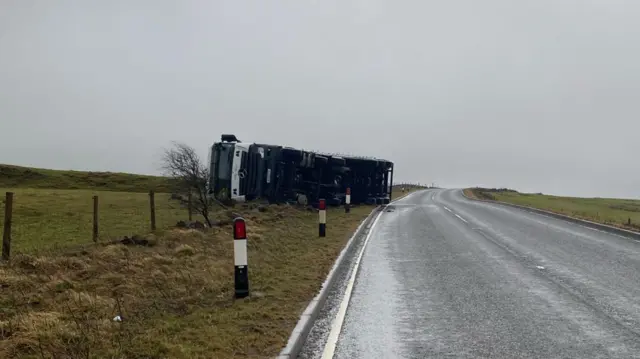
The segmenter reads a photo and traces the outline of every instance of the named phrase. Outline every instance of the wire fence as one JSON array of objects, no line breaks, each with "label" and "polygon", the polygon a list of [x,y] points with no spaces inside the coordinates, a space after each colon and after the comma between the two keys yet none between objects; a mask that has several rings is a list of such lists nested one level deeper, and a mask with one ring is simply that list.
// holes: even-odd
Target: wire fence
[{"label": "wire fence", "polygon": [[[108,241],[150,232],[175,226],[180,221],[191,221],[196,215],[190,208],[191,199],[184,195],[151,192],[145,193],[83,190],[12,189],[6,191],[4,198],[0,199],[0,218],[4,217],[4,221],[0,222],[0,230],[3,234],[3,259],[9,259],[12,252],[29,253],[77,244]],[[418,182],[404,182],[393,185],[397,189],[407,189],[429,186]]]},{"label": "wire fence", "polygon": [[0,230],[3,234],[3,258],[7,260],[12,252],[30,252],[49,249],[54,247],[102,241],[108,241],[138,234],[143,234],[173,226],[179,221],[190,220],[190,202],[186,197],[167,193],[140,193],[76,190],[15,189],[6,192],[0,207],[0,217],[5,219],[0,225]]}]

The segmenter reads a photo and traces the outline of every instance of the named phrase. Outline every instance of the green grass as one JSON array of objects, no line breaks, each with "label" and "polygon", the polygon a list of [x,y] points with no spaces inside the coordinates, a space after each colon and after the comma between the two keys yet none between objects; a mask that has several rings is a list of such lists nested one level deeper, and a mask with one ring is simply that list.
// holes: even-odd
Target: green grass
[{"label": "green grass", "polygon": [[[257,211],[252,204],[242,204],[233,209],[239,213],[220,211],[215,216],[229,219],[240,213],[247,219],[251,298],[233,300],[233,244],[230,225],[208,229],[204,232],[173,230],[149,238],[153,247],[96,244],[84,245],[82,249],[60,248],[31,255],[16,255],[8,265],[0,267],[0,358],[13,358],[273,358],[283,348],[301,313],[320,288],[335,259],[357,226],[371,211],[373,207],[357,206],[347,215],[339,208],[328,209],[327,237],[318,239],[317,212],[290,206],[268,206],[266,212]],[[111,320],[116,315],[122,315],[122,323]]]},{"label": "green grass", "polygon": [[529,194],[503,190],[499,191],[484,189],[469,189],[467,193],[473,192],[476,197],[484,199],[494,200],[551,211],[557,213],[619,227],[638,231],[640,228],[640,200],[625,199],[591,198],[566,197],[537,194]]},{"label": "green grass", "polygon": [[0,187],[11,188],[67,189],[91,189],[109,191],[132,192],[147,192],[151,190],[158,192],[171,192],[171,180],[165,177],[123,173],[101,172],[67,171],[33,168],[0,164]]},{"label": "green grass", "polygon": [[[239,204],[229,210],[218,208],[211,215],[220,225],[201,231],[170,228],[179,220],[187,218],[187,211],[168,197],[171,186],[167,178],[103,172],[59,171],[0,165],[0,202],[4,201],[4,192],[14,192],[11,261],[0,265],[0,358],[272,358],[280,352],[308,303],[316,294],[338,255],[355,229],[374,207],[354,206],[348,215],[340,208],[329,208],[327,216],[327,237],[318,239],[317,211],[285,205],[270,205],[259,211],[255,203]],[[252,296],[242,300],[233,300],[233,244],[230,222],[237,215],[246,217],[248,229],[249,271]],[[92,243],[93,195],[99,196],[100,242]],[[148,240],[149,246],[129,246],[109,241],[135,234],[141,235]],[[158,231],[150,234],[149,189],[156,190],[156,214]],[[122,315],[123,322],[113,322],[114,315]],[[0,203],[0,219],[4,216],[4,203]]]},{"label": "green grass", "polygon": [[[109,240],[126,236],[150,232],[150,216],[149,195],[145,193],[81,190],[30,189],[14,188],[0,188],[0,192],[3,196],[6,191],[14,191],[12,231],[12,249],[14,253],[49,249],[53,247],[87,243],[92,242],[93,196],[97,195],[99,199],[99,235],[101,240]],[[169,200],[169,193],[156,193],[155,198],[157,228],[160,229],[175,225],[177,221],[187,219],[188,213],[178,202]],[[4,218],[4,195],[0,200],[0,218]],[[0,221],[0,234],[4,223]]]}]

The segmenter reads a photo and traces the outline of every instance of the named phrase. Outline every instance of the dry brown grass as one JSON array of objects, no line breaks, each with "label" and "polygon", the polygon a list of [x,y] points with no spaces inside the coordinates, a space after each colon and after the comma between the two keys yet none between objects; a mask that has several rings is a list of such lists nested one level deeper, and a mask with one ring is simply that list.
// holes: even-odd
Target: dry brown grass
[{"label": "dry brown grass", "polygon": [[479,199],[474,190],[475,189],[468,188],[466,189],[463,190],[463,191],[466,196],[473,199]]},{"label": "dry brown grass", "polygon": [[[233,300],[233,245],[229,225],[204,232],[193,230],[171,230],[157,237],[150,235],[150,246],[127,246],[120,244],[103,244],[53,250],[35,255],[18,255],[0,269],[0,358],[272,358],[283,347],[301,312],[318,290],[337,255],[360,221],[367,216],[373,207],[355,207],[349,216],[338,209],[328,211],[328,237],[321,239],[317,237],[317,213],[286,206],[271,206],[264,214],[245,206],[243,210],[248,224],[249,250],[249,271],[252,296],[243,300]],[[119,315],[123,321],[113,321]],[[236,214],[227,213],[229,219]]]}]

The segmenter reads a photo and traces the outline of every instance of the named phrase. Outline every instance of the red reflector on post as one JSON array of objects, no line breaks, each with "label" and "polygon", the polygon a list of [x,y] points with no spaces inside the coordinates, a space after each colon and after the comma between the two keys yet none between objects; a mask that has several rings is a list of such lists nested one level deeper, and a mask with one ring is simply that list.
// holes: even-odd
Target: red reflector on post
[{"label": "red reflector on post", "polygon": [[246,239],[246,227],[245,220],[242,218],[237,218],[235,219],[234,220],[234,239]]},{"label": "red reflector on post", "polygon": [[319,210],[326,210],[326,203],[324,199],[320,199],[319,202],[319,207],[318,205]]}]

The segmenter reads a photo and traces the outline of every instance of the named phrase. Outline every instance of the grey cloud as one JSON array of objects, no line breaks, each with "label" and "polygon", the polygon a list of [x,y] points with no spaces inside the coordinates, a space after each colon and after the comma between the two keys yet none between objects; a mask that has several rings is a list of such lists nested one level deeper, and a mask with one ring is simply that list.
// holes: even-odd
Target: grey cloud
[{"label": "grey cloud", "polygon": [[0,133],[0,162],[47,167],[156,173],[158,153],[173,140],[188,142],[206,155],[206,148],[224,132],[236,133],[243,140],[285,144],[312,149],[372,155],[396,161],[396,179],[429,182],[447,186],[487,185],[572,195],[638,197],[640,172],[633,160],[640,149],[636,136],[640,129],[640,44],[639,2],[633,1],[576,0],[342,1],[72,1],[4,0],[0,5]]}]

